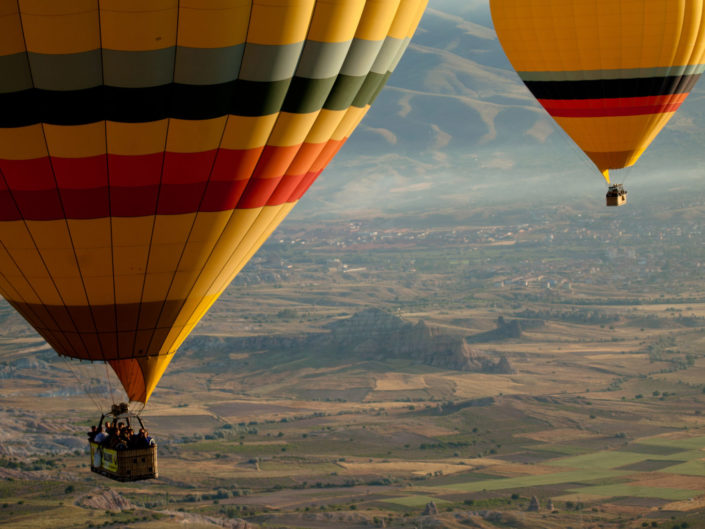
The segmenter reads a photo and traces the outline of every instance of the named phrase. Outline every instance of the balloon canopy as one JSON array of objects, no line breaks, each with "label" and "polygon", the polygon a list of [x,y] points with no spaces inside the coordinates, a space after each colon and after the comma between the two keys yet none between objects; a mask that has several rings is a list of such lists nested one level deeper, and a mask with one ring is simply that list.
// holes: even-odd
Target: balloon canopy
[{"label": "balloon canopy", "polygon": [[216,299],[307,190],[360,121],[399,60],[423,13],[427,0],[0,0],[0,292],[62,356],[110,363],[132,401],[146,402],[178,347]]},{"label": "balloon canopy", "polygon": [[702,0],[490,0],[491,12],[497,34],[510,61],[522,80],[547,111],[594,163],[609,182],[608,169],[619,169],[633,165],[683,102],[702,72],[705,47],[705,6]]}]

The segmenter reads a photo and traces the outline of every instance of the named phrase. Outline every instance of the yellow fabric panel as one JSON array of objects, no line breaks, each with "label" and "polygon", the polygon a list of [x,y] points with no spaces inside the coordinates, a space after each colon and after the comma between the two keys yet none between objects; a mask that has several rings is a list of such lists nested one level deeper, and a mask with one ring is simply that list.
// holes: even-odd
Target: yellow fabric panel
[{"label": "yellow fabric panel", "polygon": [[217,149],[220,143],[227,117],[222,117],[205,120],[192,120],[170,119],[169,130],[167,141],[167,151],[178,153],[190,153],[207,151]]},{"label": "yellow fabric panel", "polygon": [[65,220],[46,221],[29,220],[25,222],[37,247],[43,250],[48,249],[72,249],[73,247],[68,230],[68,226]]},{"label": "yellow fabric panel", "polygon": [[223,136],[222,147],[226,149],[239,150],[245,150],[264,146],[266,143],[277,119],[278,114],[265,115],[267,116],[250,117],[230,115],[227,120],[226,129]]},{"label": "yellow fabric panel", "polygon": [[[3,223],[3,228],[0,232],[0,270],[10,281],[24,299],[32,303],[40,303],[38,295],[27,280],[33,281],[37,278],[49,279],[48,273],[23,221],[10,221]],[[53,296],[57,296],[54,288]]]},{"label": "yellow fabric panel", "polygon": [[588,0],[568,2],[561,0],[546,0],[542,2],[519,0],[491,0],[491,7],[495,28],[505,50],[517,71],[597,70],[606,69],[667,67],[674,65],[696,64],[702,61],[703,43],[699,42],[694,53],[691,46],[698,40],[702,41],[703,0],[697,0]]},{"label": "yellow fabric panel", "polygon": [[154,232],[151,245],[144,294],[144,301],[161,301],[166,299],[191,228],[195,219],[196,213],[179,215],[161,215],[156,217]]},{"label": "yellow fabric panel", "polygon": [[145,383],[145,389],[144,400],[138,399],[140,401],[146,403],[148,400],[172,359],[175,352],[170,353],[165,355],[154,356],[141,358],[137,360],[140,365],[143,375]]},{"label": "yellow fabric panel", "polygon": [[347,110],[331,110],[323,109],[320,112],[313,126],[305,139],[306,143],[311,143],[313,144],[326,142],[330,140],[335,131],[338,127],[346,114]]},{"label": "yellow fabric panel", "polygon": [[190,237],[188,242],[194,242],[214,244],[222,231],[224,230],[231,216],[231,211],[217,211],[215,212],[198,212],[195,219]]},{"label": "yellow fabric panel", "polygon": [[[54,283],[49,276],[41,277],[35,277],[37,276],[31,278],[32,288],[44,305],[62,305],[63,301]],[[17,255],[21,250],[12,253],[12,257],[18,265],[24,259],[18,259]],[[29,278],[29,274],[25,274]],[[22,271],[25,271],[23,267]]]},{"label": "yellow fabric panel", "polygon": [[231,215],[231,211],[221,212],[202,212],[198,213],[194,226],[179,264],[168,294],[168,299],[186,299],[190,294],[191,290],[201,274],[213,251],[227,225]]},{"label": "yellow fabric panel", "polygon": [[253,4],[247,41],[257,44],[276,45],[293,44],[304,40],[308,30],[314,6],[316,0],[253,0]]},{"label": "yellow fabric panel", "polygon": [[168,292],[173,279],[173,273],[156,272],[154,273],[147,273],[145,277],[142,297],[141,302],[163,302],[166,298]]},{"label": "yellow fabric panel", "polygon": [[[200,272],[216,245],[223,231],[227,225],[228,219],[230,216],[230,211],[212,213],[210,212],[203,212],[198,214],[197,222],[184,250],[182,258],[178,266],[178,271],[182,273]],[[207,220],[202,219],[206,216]]]},{"label": "yellow fabric panel", "polygon": [[178,41],[179,46],[198,48],[217,48],[233,46],[245,42],[250,15],[251,0],[191,0],[180,2]]},{"label": "yellow fabric panel", "polygon": [[184,245],[189,232],[195,220],[196,213],[185,213],[187,214],[169,215],[158,215],[155,217],[154,232],[152,238],[152,246],[176,244]]},{"label": "yellow fabric panel", "polygon": [[608,152],[640,150],[647,147],[673,113],[662,113],[663,119],[654,120],[654,115],[619,116],[584,118],[556,117],[556,121],[584,151]]},{"label": "yellow fabric panel", "polygon": [[116,303],[134,303],[139,301],[141,297],[149,252],[149,248],[154,217],[117,218],[112,218],[112,228],[114,251],[113,259]]},{"label": "yellow fabric panel", "polygon": [[116,217],[112,218],[112,240],[114,248],[144,246],[148,247],[150,243],[153,225],[155,221],[154,216],[147,216],[143,217]]},{"label": "yellow fabric panel", "polygon": [[234,260],[226,265],[222,274],[216,280],[209,293],[219,296],[228,286],[236,276],[249,261],[291,211],[298,202],[291,203],[286,203],[276,207],[264,221],[269,223],[262,228],[254,241],[246,252],[234,255]]},{"label": "yellow fabric panel", "polygon": [[67,220],[69,227],[77,261],[90,305],[106,305],[114,303],[113,267],[113,260],[111,244],[111,227],[109,218],[77,220]]},{"label": "yellow fabric panel", "polygon": [[307,39],[319,42],[345,42],[351,40],[354,36],[365,5],[365,0],[317,0]]},{"label": "yellow fabric panel", "polygon": [[[23,266],[23,271],[27,277],[31,277],[32,288],[43,304],[48,305],[62,305],[63,301],[53,281],[48,276],[42,277],[32,277],[26,273]],[[18,258],[17,254],[24,251],[13,251],[12,254],[14,260],[19,264],[25,260],[22,258]]]},{"label": "yellow fabric panel", "polygon": [[122,123],[106,121],[106,130],[109,154],[132,156],[158,153],[164,151],[169,120],[165,119],[160,121],[141,123]]},{"label": "yellow fabric panel", "polygon": [[[136,303],[141,300],[144,283],[144,274],[119,275],[116,273],[114,277],[114,287],[115,303],[122,304]],[[144,255],[145,262],[147,253],[145,250]],[[142,257],[142,254],[137,257]]]},{"label": "yellow fabric panel", "polygon": [[22,33],[17,0],[0,0],[0,55],[10,55],[23,52],[25,51],[24,37]]},{"label": "yellow fabric panel", "polygon": [[116,277],[123,276],[136,276],[141,278],[145,273],[149,251],[149,242],[143,245],[126,246],[115,248],[113,265],[115,270]]},{"label": "yellow fabric panel", "polygon": [[410,39],[415,33],[420,23],[424,13],[428,5],[429,0],[420,0],[415,16],[411,23],[410,27],[408,29],[406,37]]},{"label": "yellow fabric panel", "polygon": [[[54,283],[60,294],[63,303],[67,305],[74,305],[83,306],[88,305],[88,300],[82,280],[78,274],[71,276],[53,276]],[[46,258],[52,258],[49,254]],[[59,253],[57,250],[55,253]]]},{"label": "yellow fabric panel", "polygon": [[[206,290],[206,295],[220,293],[232,280],[246,262],[249,256],[253,255],[265,240],[283,219],[293,206],[290,202],[275,206],[266,206],[262,208],[258,216],[237,246],[232,246],[228,248],[231,253],[227,261],[213,279],[213,284]],[[223,285],[221,277],[229,277]]]},{"label": "yellow fabric panel", "polygon": [[155,218],[155,226],[150,253],[143,297],[143,301],[161,301],[166,299],[175,275],[179,260],[187,240],[190,229],[194,222],[196,213],[179,215],[160,215]]},{"label": "yellow fabric panel", "polygon": [[106,149],[105,130],[105,122],[91,123],[93,124],[65,126],[46,124],[43,125],[48,146],[51,155],[64,158],[79,158],[90,157],[105,154]]},{"label": "yellow fabric panel", "polygon": [[281,112],[267,142],[268,145],[284,147],[299,145],[303,143],[306,137],[319,115],[319,111],[303,114],[298,114],[285,112]]},{"label": "yellow fabric panel", "polygon": [[370,107],[369,105],[362,107],[356,107],[352,106],[348,108],[345,115],[331,138],[332,140],[341,141],[349,137],[352,132],[362,120]]},{"label": "yellow fabric panel", "polygon": [[385,38],[395,18],[401,0],[367,0],[359,25],[356,31],[355,37],[359,39],[374,41],[378,41]]},{"label": "yellow fabric panel", "polygon": [[93,0],[19,0],[20,9],[22,14],[22,27],[26,43],[27,51],[36,53],[55,54],[63,54],[76,53],[93,50],[100,48],[100,24],[97,1]]},{"label": "yellow fabric panel", "polygon": [[[0,273],[0,296],[1,296],[10,303],[15,302],[23,302],[25,301],[23,297],[19,291],[14,287],[13,282],[9,280],[4,276]],[[1,254],[3,251],[0,247],[0,262],[1,264],[4,260]]]},{"label": "yellow fabric panel", "polygon": [[163,49],[175,46],[178,15],[178,0],[101,0],[101,14],[102,46],[107,49],[131,51],[142,51]]},{"label": "yellow fabric panel", "polygon": [[61,296],[64,303],[70,305],[85,305],[87,301],[71,239],[66,221],[27,221],[27,225],[38,248],[40,248],[43,261]]},{"label": "yellow fabric panel", "polygon": [[0,270],[2,270],[3,277],[13,286],[15,295],[12,297],[7,298],[14,301],[25,301],[29,303],[40,303],[39,298],[25,278],[21,269],[16,265],[15,261],[5,247],[0,244]]},{"label": "yellow fabric panel", "polygon": [[[35,249],[23,249],[19,248],[15,249],[8,248],[8,251],[16,265],[21,271],[23,275],[32,281],[36,279],[50,279],[49,272],[42,259],[42,255]],[[40,292],[38,295],[42,295]]]},{"label": "yellow fabric panel", "polygon": [[[89,303],[93,306],[102,306],[115,304],[115,292],[113,278],[112,274],[110,273],[103,276],[83,276],[83,284]],[[111,272],[108,267],[108,272]]]},{"label": "yellow fabric panel", "polygon": [[412,36],[416,26],[420,20],[420,17],[427,3],[427,0],[402,0],[393,23],[389,30],[388,36],[398,39],[402,39]]},{"label": "yellow fabric panel", "polygon": [[[112,244],[111,223],[111,219],[107,218],[101,218],[99,219],[67,219],[73,245],[77,249],[110,249]],[[43,221],[46,222],[64,222],[62,221]]]},{"label": "yellow fabric panel", "polygon": [[185,240],[180,243],[161,244],[153,243],[150,249],[148,265],[148,273],[157,273],[174,274],[176,270],[178,262],[185,244]]},{"label": "yellow fabric panel", "polygon": [[251,208],[245,209],[233,210],[227,225],[224,230],[220,239],[203,267],[200,276],[190,292],[188,299],[175,323],[183,326],[190,314],[198,304],[198,300],[205,294],[214,279],[218,275],[236,247],[240,244],[247,232],[258,219],[259,213],[264,208]]},{"label": "yellow fabric panel", "polygon": [[0,243],[10,249],[35,249],[35,244],[27,228],[27,224],[22,220],[15,221],[7,221],[2,223],[2,230],[0,230]]},{"label": "yellow fabric panel", "polygon": [[47,155],[45,142],[41,124],[37,124],[23,127],[11,128],[0,128],[0,158],[11,160],[24,160],[44,157]]},{"label": "yellow fabric panel", "polygon": [[173,328],[170,332],[165,343],[171,344],[171,349],[175,351],[178,350],[185,340],[190,334],[198,323],[207,312],[215,301],[217,301],[218,296],[212,296],[202,300],[202,305],[199,305],[199,312],[201,315],[195,322],[185,327]]},{"label": "yellow fabric panel", "polygon": [[182,309],[177,322],[184,321],[184,318],[188,318],[186,325],[180,330],[172,330],[167,341],[174,340],[171,346],[172,351],[178,349],[186,338],[229,284],[293,208],[296,203],[288,203],[280,206],[268,206],[262,209],[264,214],[256,220],[256,227],[249,232],[247,236],[218,273],[216,277],[211,278],[212,285],[208,290],[208,294],[197,297],[191,295]]}]

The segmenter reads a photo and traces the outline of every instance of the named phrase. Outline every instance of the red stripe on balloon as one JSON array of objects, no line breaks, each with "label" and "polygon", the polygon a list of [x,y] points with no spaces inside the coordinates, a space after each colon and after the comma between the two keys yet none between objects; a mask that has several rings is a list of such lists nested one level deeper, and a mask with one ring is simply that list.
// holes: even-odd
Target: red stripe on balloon
[{"label": "red stripe on balloon", "polygon": [[675,112],[686,99],[688,93],[671,95],[624,98],[582,99],[559,100],[545,99],[538,100],[552,117],[600,117],[645,115],[671,112]]},{"label": "red stripe on balloon", "polygon": [[239,201],[247,185],[249,180],[245,179],[226,181],[220,181],[212,179],[208,184],[203,200],[199,209],[201,211],[213,212],[230,210],[236,208]]}]

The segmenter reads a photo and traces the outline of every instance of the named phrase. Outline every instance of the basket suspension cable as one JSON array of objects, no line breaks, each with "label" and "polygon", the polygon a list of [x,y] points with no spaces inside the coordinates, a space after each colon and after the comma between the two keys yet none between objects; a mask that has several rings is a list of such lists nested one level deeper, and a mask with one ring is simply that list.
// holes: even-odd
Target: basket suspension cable
[{"label": "basket suspension cable", "polygon": [[110,374],[108,368],[107,363],[105,363],[106,379],[108,384],[110,396],[111,400],[114,406],[116,404],[113,391],[112,384],[110,378]]},{"label": "basket suspension cable", "polygon": [[63,359],[69,370],[76,379],[79,385],[89,397],[100,413],[102,412],[102,408],[87,388],[87,386],[82,382],[80,377],[71,364],[71,361],[65,356],[60,354],[59,357]]}]

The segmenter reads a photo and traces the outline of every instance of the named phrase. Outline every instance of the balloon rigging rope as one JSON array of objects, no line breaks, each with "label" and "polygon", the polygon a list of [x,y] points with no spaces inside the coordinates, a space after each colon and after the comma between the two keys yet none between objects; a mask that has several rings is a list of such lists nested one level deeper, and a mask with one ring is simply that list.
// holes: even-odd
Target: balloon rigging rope
[{"label": "balloon rigging rope", "polygon": [[106,374],[106,379],[108,384],[110,395],[113,405],[116,404],[113,390],[110,378],[110,374],[108,368],[107,362],[105,363],[104,363]]},{"label": "balloon rigging rope", "polygon": [[71,361],[67,357],[63,355],[58,356],[63,359],[65,363],[68,367],[70,371],[76,379],[79,385],[89,397],[98,410],[98,411],[102,413],[102,408],[99,403],[88,389],[88,387],[82,382],[81,378],[71,364]]}]

